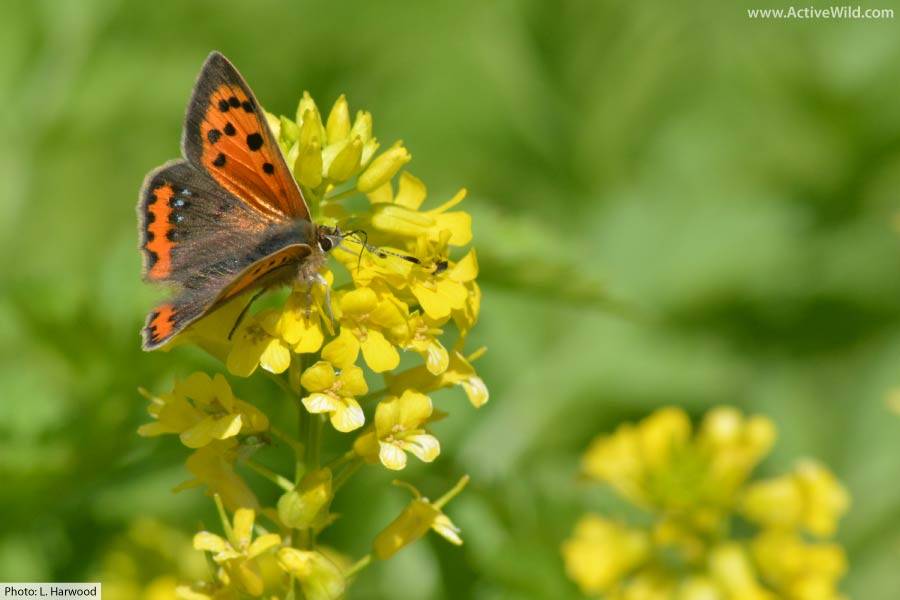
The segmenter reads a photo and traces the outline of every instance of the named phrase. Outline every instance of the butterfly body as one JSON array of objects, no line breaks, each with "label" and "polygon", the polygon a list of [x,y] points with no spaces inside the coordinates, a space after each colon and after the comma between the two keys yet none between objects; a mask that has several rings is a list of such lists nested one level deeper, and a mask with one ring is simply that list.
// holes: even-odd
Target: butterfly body
[{"label": "butterfly body", "polygon": [[220,53],[212,53],[203,66],[188,107],[182,141],[182,159],[171,161],[148,173],[141,191],[137,208],[145,280],[173,287],[174,296],[150,312],[142,333],[144,350],[160,347],[193,322],[245,292],[298,280],[313,281],[325,260],[325,253],[334,246],[335,229],[315,225],[310,219],[309,210],[267,124],[265,116],[247,84],[232,65]]}]

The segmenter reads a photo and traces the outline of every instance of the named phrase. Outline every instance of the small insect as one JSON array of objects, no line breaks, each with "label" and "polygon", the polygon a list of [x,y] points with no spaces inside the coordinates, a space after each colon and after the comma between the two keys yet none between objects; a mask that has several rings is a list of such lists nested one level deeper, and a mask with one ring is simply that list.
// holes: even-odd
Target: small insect
[{"label": "small insect", "polygon": [[194,322],[244,292],[299,280],[311,285],[322,280],[319,271],[328,252],[340,245],[345,236],[338,228],[312,224],[307,203],[288,168],[256,98],[238,71],[221,53],[212,52],[203,65],[187,109],[181,142],[182,158],[167,163],[149,173],[141,189],[137,209],[145,281],[169,285],[177,289],[173,297],[151,310],[142,331],[144,350],[157,349]]}]

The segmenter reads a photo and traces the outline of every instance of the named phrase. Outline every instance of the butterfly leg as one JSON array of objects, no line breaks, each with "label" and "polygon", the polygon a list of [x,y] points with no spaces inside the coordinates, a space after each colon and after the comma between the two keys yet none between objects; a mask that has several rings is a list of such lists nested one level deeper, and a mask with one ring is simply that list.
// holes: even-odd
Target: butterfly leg
[{"label": "butterfly leg", "polygon": [[329,283],[322,274],[317,272],[314,276],[309,288],[310,302],[307,306],[311,306],[312,283],[314,283],[322,286],[324,291],[324,299],[323,306],[328,320],[329,328],[333,335],[335,322],[331,302],[331,289]]},{"label": "butterfly leg", "polygon": [[245,317],[249,309],[252,305],[266,290],[266,288],[262,288],[253,295],[249,301],[241,311],[237,317],[233,325],[226,339],[231,340],[233,335]]}]

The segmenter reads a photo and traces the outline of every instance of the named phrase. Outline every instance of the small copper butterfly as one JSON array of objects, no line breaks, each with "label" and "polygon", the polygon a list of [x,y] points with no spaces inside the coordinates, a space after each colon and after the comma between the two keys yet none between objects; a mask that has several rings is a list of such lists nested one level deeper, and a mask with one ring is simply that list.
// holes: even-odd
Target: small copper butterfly
[{"label": "small copper butterfly", "polygon": [[289,282],[294,278],[314,282],[328,252],[345,237],[337,228],[312,224],[309,209],[267,123],[263,111],[243,77],[223,55],[213,51],[205,61],[188,104],[181,143],[182,158],[171,161],[148,173],[141,190],[137,207],[144,280],[173,286],[177,290],[173,297],[150,311],[142,332],[144,350],[153,350],[169,341],[186,327],[246,291]]}]

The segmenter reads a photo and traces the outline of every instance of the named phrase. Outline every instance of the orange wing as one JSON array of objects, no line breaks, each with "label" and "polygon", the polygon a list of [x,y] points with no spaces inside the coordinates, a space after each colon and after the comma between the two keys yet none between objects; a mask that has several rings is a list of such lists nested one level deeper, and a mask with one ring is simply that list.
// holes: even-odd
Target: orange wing
[{"label": "orange wing", "polygon": [[271,220],[302,219],[309,220],[309,210],[270,130],[260,106],[249,87],[233,65],[220,53],[212,52],[203,66],[187,110],[182,142],[183,155],[194,165],[205,171],[219,184]]}]

